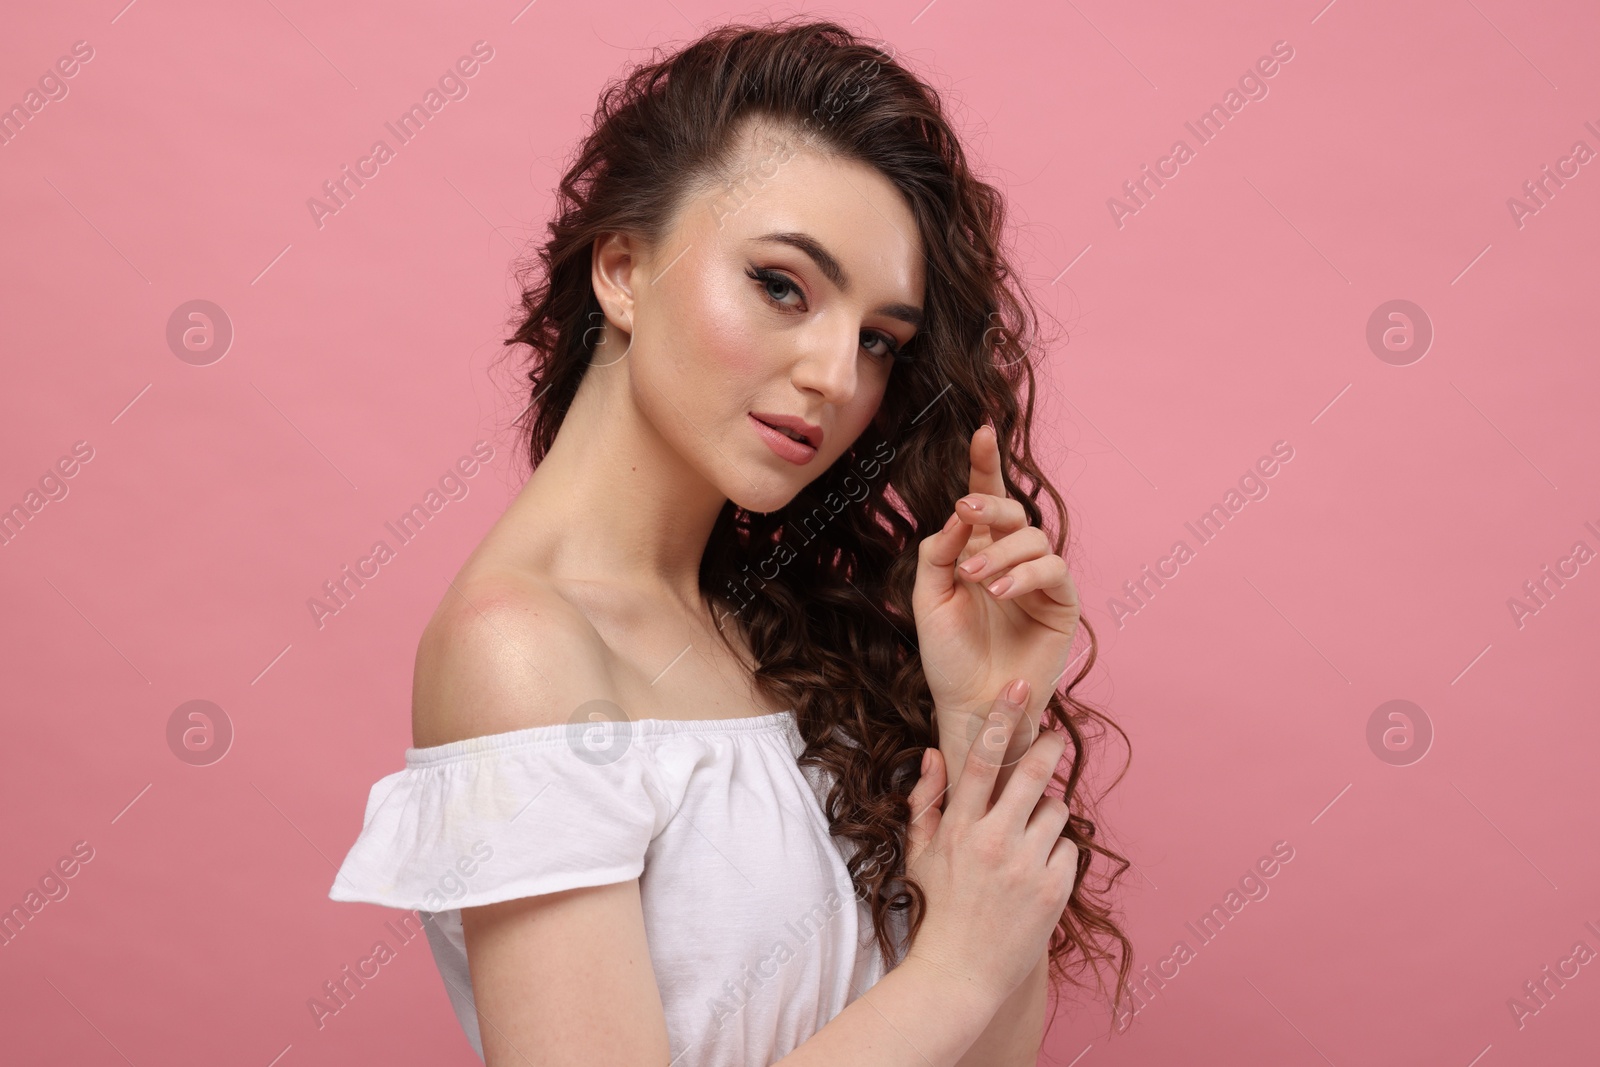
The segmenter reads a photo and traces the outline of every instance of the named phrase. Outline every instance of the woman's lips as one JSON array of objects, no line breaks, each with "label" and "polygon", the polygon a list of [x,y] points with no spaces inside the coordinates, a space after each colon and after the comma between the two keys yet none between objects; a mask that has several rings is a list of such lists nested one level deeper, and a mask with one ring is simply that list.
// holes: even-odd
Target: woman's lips
[{"label": "woman's lips", "polygon": [[749,418],[756,431],[774,452],[780,457],[797,465],[805,465],[817,454],[817,449],[803,442],[792,439],[780,431],[750,414]]}]

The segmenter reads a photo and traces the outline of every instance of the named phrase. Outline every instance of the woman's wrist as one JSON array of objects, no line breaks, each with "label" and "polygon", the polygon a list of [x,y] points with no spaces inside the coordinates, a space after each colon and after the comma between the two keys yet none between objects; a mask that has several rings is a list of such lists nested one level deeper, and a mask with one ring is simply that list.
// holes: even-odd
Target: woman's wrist
[{"label": "woman's wrist", "polygon": [[969,1011],[977,1025],[974,1036],[983,1031],[998,1009],[1010,996],[1011,990],[1000,989],[975,972],[968,971],[918,951],[914,945],[895,970],[907,969],[943,1003],[958,1011]]},{"label": "woman's wrist", "polygon": [[[936,707],[934,715],[939,734],[939,749],[944,760],[949,789],[953,789],[964,767],[968,753],[972,746],[981,742],[984,731],[994,728],[988,721],[989,705],[973,709],[946,709]],[[1039,735],[1039,714],[1031,714],[1024,719],[1029,725],[1029,731],[1018,731],[1012,735],[997,775],[994,796],[1000,796],[1015,766]]]}]

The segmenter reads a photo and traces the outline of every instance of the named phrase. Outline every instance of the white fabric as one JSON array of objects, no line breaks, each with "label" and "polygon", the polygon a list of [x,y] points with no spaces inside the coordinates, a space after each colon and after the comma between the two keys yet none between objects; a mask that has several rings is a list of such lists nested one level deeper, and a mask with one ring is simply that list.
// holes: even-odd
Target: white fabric
[{"label": "white fabric", "polygon": [[[832,776],[796,762],[804,747],[791,711],[721,720],[643,720],[535,727],[406,751],[405,769],[382,778],[370,789],[361,832],[336,876],[329,897],[419,910],[455,1012],[474,1049],[483,1056],[460,919],[460,908],[638,877],[649,949],[663,1004],[674,1067],[764,1067],[792,1051],[883,975],[867,905],[857,899],[844,864],[851,840],[831,837],[821,803]],[[903,917],[895,915],[896,948],[904,952]]]}]

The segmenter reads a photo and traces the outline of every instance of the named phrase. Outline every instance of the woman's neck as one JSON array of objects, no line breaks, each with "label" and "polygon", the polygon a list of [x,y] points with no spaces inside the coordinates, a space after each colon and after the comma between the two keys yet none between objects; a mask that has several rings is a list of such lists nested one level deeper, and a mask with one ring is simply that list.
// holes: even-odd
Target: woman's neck
[{"label": "woman's neck", "polygon": [[665,598],[692,609],[700,605],[698,574],[705,546],[727,498],[651,426],[632,400],[626,368],[620,364],[589,369],[548,452],[484,542],[494,541],[496,555],[528,567],[549,578],[629,587],[648,599]]}]

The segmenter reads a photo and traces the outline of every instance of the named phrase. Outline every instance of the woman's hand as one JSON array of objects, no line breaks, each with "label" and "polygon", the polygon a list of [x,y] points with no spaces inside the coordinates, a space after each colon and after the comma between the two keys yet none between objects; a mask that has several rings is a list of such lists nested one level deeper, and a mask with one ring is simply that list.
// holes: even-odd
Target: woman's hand
[{"label": "woman's hand", "polygon": [[1027,715],[1009,691],[984,709],[986,726],[970,750],[964,772],[951,788],[936,750],[930,750],[928,768],[908,798],[911,817],[907,845],[907,870],[925,891],[928,906],[920,929],[905,958],[971,985],[973,993],[997,1010],[1036,972],[1076,883],[1079,850],[1073,840],[1060,836],[1068,818],[1068,807],[1059,797],[1045,793],[1067,744],[1059,731],[1044,731],[1026,749],[1008,783],[997,785],[1001,761],[1013,737],[1026,731]]},{"label": "woman's hand", "polygon": [[[1028,524],[1022,502],[1006,497],[995,430],[987,424],[976,431],[970,441],[969,496],[961,499],[947,527],[922,541],[912,599],[920,652],[946,754],[963,754],[981,728],[990,698],[1009,680],[1020,677],[1030,681],[1032,694],[1025,720],[1034,725],[1064,671],[1080,618],[1079,597],[1064,560],[1053,552],[1045,532]],[[962,760],[952,758],[949,765],[960,768]]]}]

